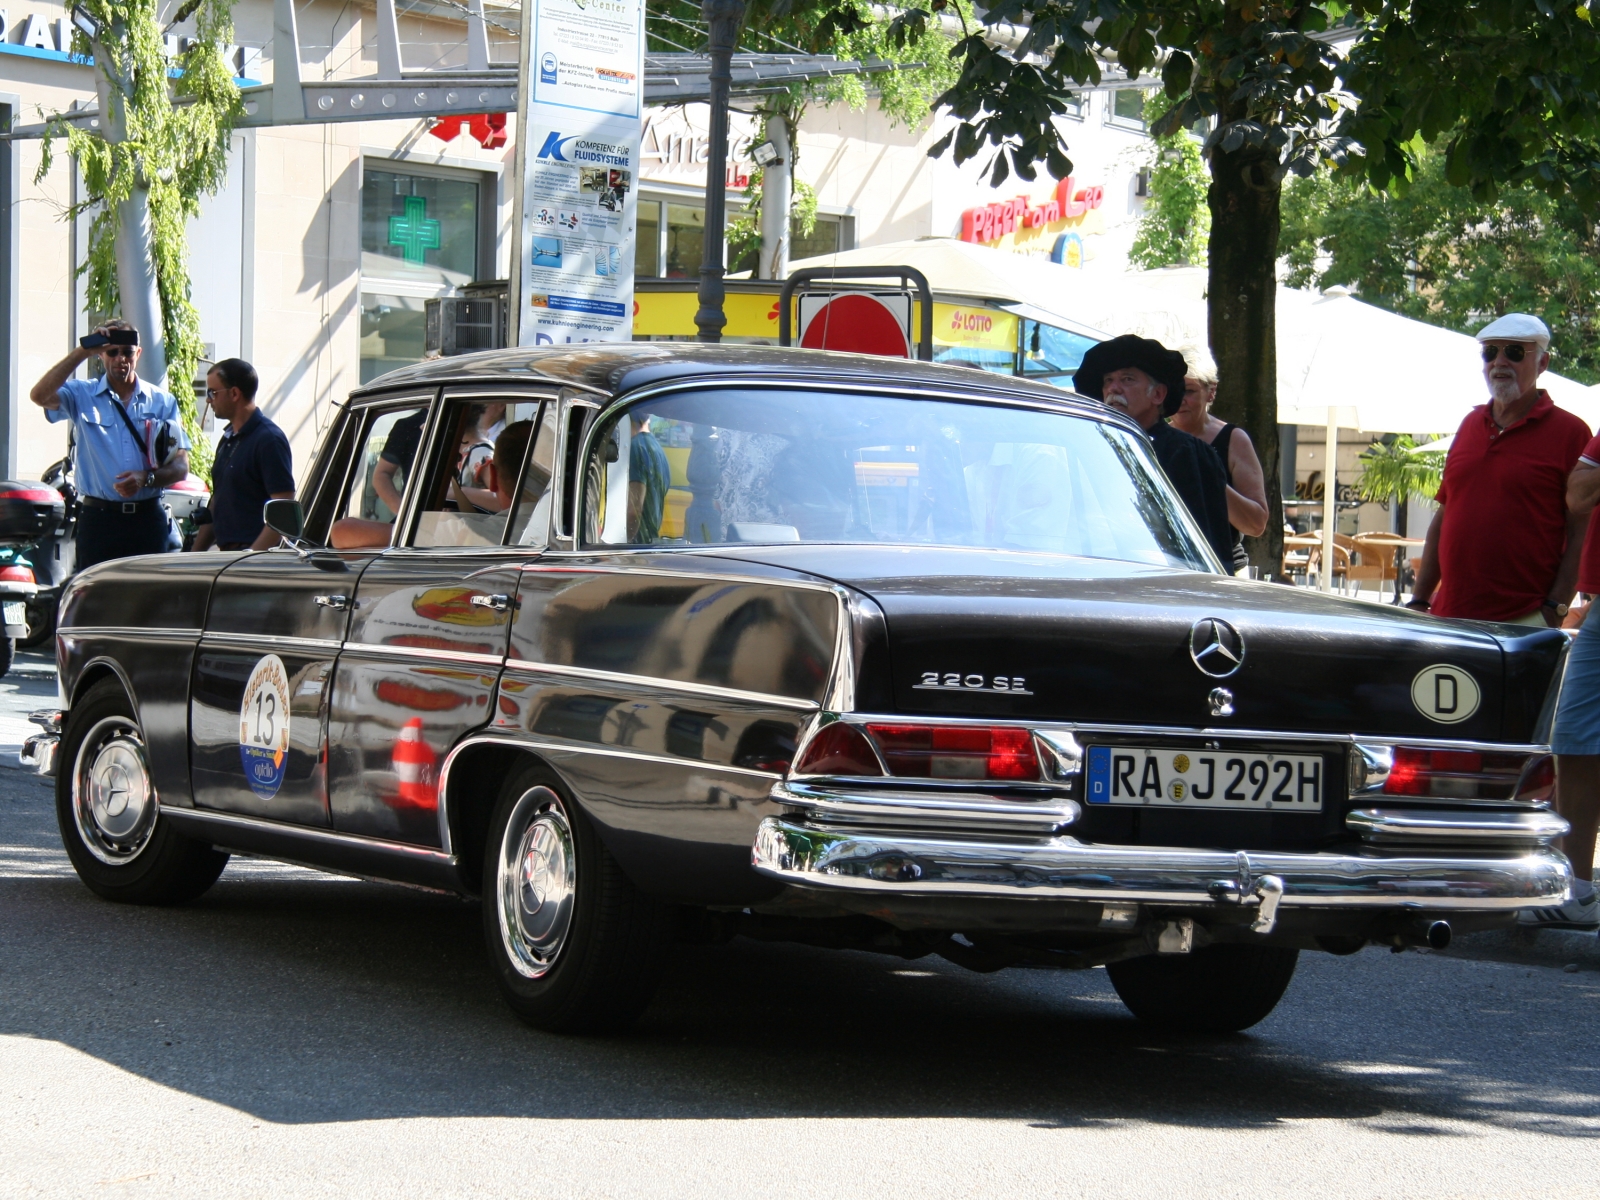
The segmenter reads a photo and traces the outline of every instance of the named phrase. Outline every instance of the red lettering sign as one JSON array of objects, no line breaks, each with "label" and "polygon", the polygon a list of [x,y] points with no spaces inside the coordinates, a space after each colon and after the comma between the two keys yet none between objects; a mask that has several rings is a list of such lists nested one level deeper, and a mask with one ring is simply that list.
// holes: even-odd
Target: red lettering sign
[{"label": "red lettering sign", "polygon": [[1021,228],[1040,228],[1065,219],[1079,218],[1103,205],[1104,190],[1101,186],[1077,187],[1074,177],[1070,176],[1058,182],[1051,198],[1035,207],[1023,196],[966,210],[962,216],[961,240],[976,243],[995,241]]}]

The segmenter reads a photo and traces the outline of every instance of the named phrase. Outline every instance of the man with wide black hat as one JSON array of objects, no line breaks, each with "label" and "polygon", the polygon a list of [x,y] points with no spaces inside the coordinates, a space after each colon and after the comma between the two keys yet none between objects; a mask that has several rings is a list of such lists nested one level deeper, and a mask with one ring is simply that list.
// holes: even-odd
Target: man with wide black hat
[{"label": "man with wide black hat", "polygon": [[1076,391],[1101,401],[1134,420],[1151,439],[1157,460],[1225,568],[1232,565],[1232,533],[1227,514],[1226,477],[1220,457],[1204,441],[1168,425],[1164,418],[1176,412],[1182,403],[1187,365],[1182,355],[1153,340],[1125,334],[1090,348],[1074,377]]}]

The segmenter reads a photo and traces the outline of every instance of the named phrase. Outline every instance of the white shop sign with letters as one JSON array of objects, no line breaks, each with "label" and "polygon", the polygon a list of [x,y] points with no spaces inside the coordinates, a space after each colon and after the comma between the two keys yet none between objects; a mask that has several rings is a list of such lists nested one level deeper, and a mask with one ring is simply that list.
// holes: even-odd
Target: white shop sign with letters
[{"label": "white shop sign with letters", "polygon": [[524,28],[533,30],[520,134],[523,139],[522,219],[519,231],[519,343],[525,345],[632,340],[636,217],[643,105],[644,0],[525,0]]}]

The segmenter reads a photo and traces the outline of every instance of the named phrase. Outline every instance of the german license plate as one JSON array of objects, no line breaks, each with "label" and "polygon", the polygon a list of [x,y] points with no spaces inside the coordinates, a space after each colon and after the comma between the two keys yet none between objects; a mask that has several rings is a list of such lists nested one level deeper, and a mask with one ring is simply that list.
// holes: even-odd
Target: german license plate
[{"label": "german license plate", "polygon": [[25,603],[20,601],[4,602],[0,607],[0,618],[5,626],[26,625],[26,616]]},{"label": "german license plate", "polygon": [[1321,812],[1325,769],[1322,756],[1264,752],[1095,746],[1088,750],[1087,799],[1090,804],[1274,811]]}]

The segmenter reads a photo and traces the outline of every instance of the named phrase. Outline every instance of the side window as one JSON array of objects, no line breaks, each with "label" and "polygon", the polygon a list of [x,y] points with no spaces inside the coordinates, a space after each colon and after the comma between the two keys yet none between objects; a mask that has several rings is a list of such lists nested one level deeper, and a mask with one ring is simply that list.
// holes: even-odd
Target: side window
[{"label": "side window", "polygon": [[[654,417],[644,407],[635,407],[619,417],[596,438],[587,467],[583,536],[585,545],[667,545],[720,540],[706,527],[708,521],[720,531],[720,522],[695,510],[688,487],[695,428],[685,423]],[[716,446],[701,456],[714,465]]]},{"label": "side window", "polygon": [[511,533],[506,543],[542,549],[548,545],[553,490],[554,460],[557,435],[558,407],[553,401],[545,404],[518,491],[518,501],[511,518]]},{"label": "side window", "polygon": [[428,408],[424,405],[381,411],[370,418],[354,459],[344,498],[337,511],[329,540],[336,549],[389,546],[394,522],[415,467]]},{"label": "side window", "polygon": [[499,546],[503,543],[508,524],[524,495],[518,484],[524,478],[530,447],[540,426],[538,400],[485,401],[476,399],[447,402],[440,425],[440,433],[428,475],[412,545],[419,548]]},{"label": "side window", "polygon": [[361,429],[364,414],[344,410],[339,417],[337,426],[325,438],[323,451],[315,463],[302,488],[302,503],[306,506],[305,537],[315,544],[325,544],[335,509],[343,499],[342,488]]}]

